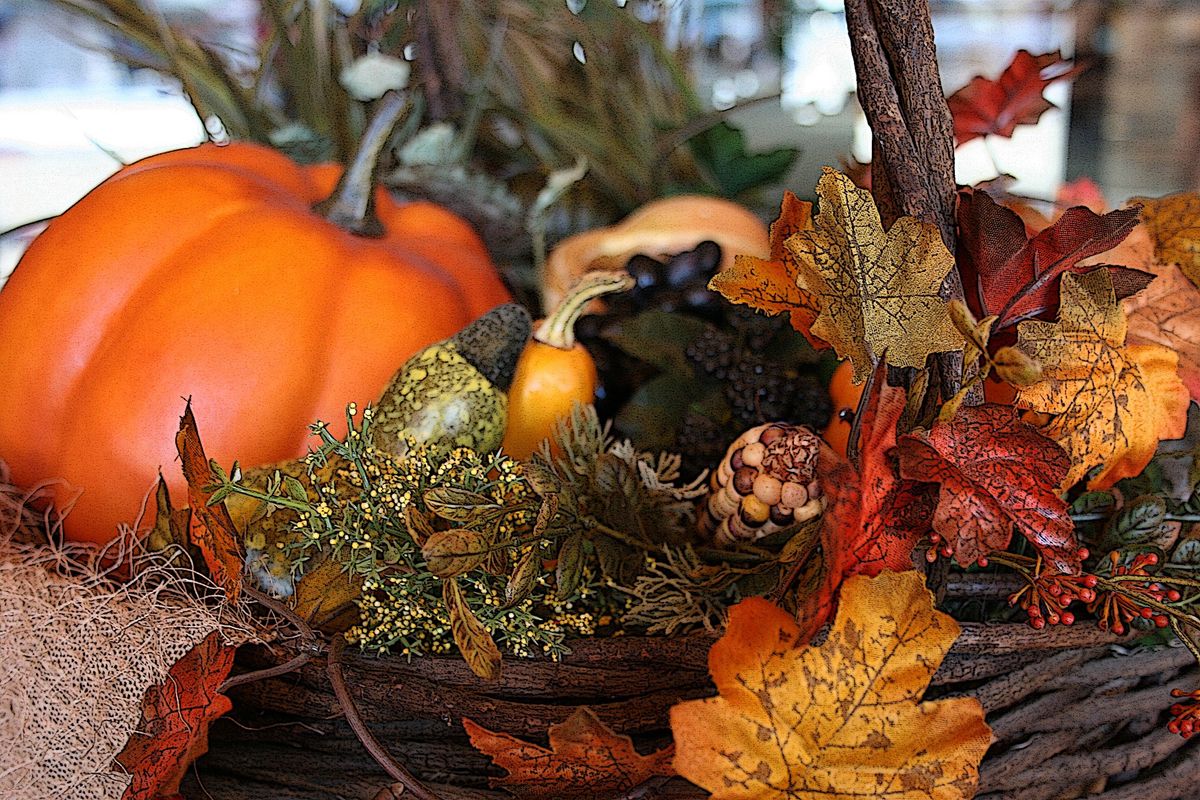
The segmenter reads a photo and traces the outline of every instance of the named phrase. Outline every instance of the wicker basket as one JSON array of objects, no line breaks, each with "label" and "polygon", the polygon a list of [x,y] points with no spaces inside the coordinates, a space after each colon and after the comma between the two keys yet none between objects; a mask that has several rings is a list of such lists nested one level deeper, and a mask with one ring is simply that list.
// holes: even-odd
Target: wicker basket
[{"label": "wicker basket", "polygon": [[[1200,747],[1164,729],[1171,687],[1193,688],[1197,680],[1195,664],[1186,648],[1128,649],[1116,638],[1086,626],[1038,632],[1019,624],[967,624],[934,680],[930,695],[969,694],[982,700],[996,740],[983,764],[978,798],[1014,800],[1091,797],[1107,800],[1195,800],[1200,782]],[[588,705],[608,724],[649,748],[667,741],[667,711],[676,701],[713,694],[706,663],[710,636],[624,638],[580,641],[564,661],[509,660],[498,682],[480,681],[458,658],[382,659],[346,653],[342,660],[346,682],[373,734],[442,799],[504,796],[486,790],[489,760],[470,747],[459,721],[464,715],[492,729],[536,740],[579,705]],[[343,719],[322,660],[315,659],[298,672],[234,688],[235,716],[212,727],[209,754],[198,763],[194,778],[212,797],[293,800],[386,797],[391,780],[367,753]],[[706,793],[676,778],[646,796],[670,798],[705,798]],[[247,649],[241,666],[253,670],[279,663],[279,657],[263,649]]]}]

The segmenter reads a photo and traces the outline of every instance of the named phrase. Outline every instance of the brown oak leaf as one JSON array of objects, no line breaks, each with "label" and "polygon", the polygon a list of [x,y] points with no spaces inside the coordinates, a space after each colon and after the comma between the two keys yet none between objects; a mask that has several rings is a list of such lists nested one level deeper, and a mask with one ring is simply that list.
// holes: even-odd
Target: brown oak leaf
[{"label": "brown oak leaf", "polygon": [[1171,348],[1179,355],[1178,373],[1194,400],[1200,403],[1200,290],[1174,265],[1164,264],[1157,267],[1158,276],[1148,289],[1122,302],[1122,308],[1128,316],[1128,342],[1135,344],[1156,344]]},{"label": "brown oak leaf", "polygon": [[977,76],[947,99],[953,120],[956,142],[960,145],[976,138],[991,135],[1011,137],[1017,125],[1037,123],[1043,113],[1055,106],[1043,97],[1044,89],[1054,82],[1075,77],[1084,69],[1063,57],[1059,51],[1034,56],[1026,50],[1019,50],[997,80]]},{"label": "brown oak leaf", "polygon": [[[1029,237],[1025,223],[1016,212],[995,202],[986,192],[968,189],[960,192],[957,219],[959,227],[958,262],[968,303],[977,317],[998,316],[992,330],[998,333],[1026,319],[1038,317],[1051,318],[1059,305],[1059,278],[1066,273],[1090,272],[1098,267],[1091,259],[1120,245],[1138,225],[1138,208],[1127,208],[1101,215],[1081,206],[1068,209],[1052,224]],[[1154,275],[1124,266],[1108,266],[1119,298],[1129,296],[1146,287]]]},{"label": "brown oak leaf", "polygon": [[1163,263],[1177,265],[1194,285],[1200,286],[1200,193],[1181,193],[1157,199],[1140,197],[1134,198],[1129,202],[1142,204],[1142,219],[1154,243],[1156,257]]},{"label": "brown oak leaf", "polygon": [[596,717],[594,711],[580,706],[563,722],[548,728],[549,748],[523,741],[507,734],[495,733],[466,718],[462,722],[474,747],[490,757],[493,763],[507,771],[506,777],[492,779],[491,785],[502,787],[523,800],[600,800],[630,796],[630,792],[655,777],[669,777],[676,774],[672,767],[673,749],[669,747],[644,756],[637,752],[628,736],[618,735]]},{"label": "brown oak leaf", "polygon": [[842,588],[839,613],[822,645],[809,646],[791,616],[761,598],[750,598],[732,608],[727,632],[710,650],[709,667],[720,696],[685,702],[671,708],[671,724],[676,744],[675,767],[682,776],[711,792],[714,800],[832,800],[887,798],[894,800],[964,800],[974,796],[978,780],[978,766],[992,738],[980,703],[974,697],[920,702],[929,682],[960,631],[954,619],[937,611],[920,574],[912,571],[850,578]]},{"label": "brown oak leaf", "polygon": [[231,602],[235,602],[240,595],[245,562],[239,535],[223,502],[212,502],[216,477],[205,454],[189,401],[186,406],[176,438],[176,445],[182,464],[182,470],[188,485],[188,499],[191,512],[189,527],[190,541],[199,547],[214,582],[223,589]]},{"label": "brown oak leaf", "polygon": [[770,227],[770,258],[766,259],[745,255],[736,255],[732,266],[716,274],[709,282],[709,288],[720,293],[731,302],[746,305],[771,315],[788,313],[793,328],[802,333],[815,348],[828,348],[829,344],[814,336],[811,330],[819,309],[814,298],[797,285],[798,268],[794,257],[785,246],[786,239],[794,233],[811,228],[811,203],[800,200],[790,191],[785,191],[779,216]]},{"label": "brown oak leaf", "polygon": [[932,526],[940,538],[943,554],[953,554],[961,565],[967,566],[994,552],[1008,548],[1014,525],[1058,572],[1079,572],[1078,544],[1067,505],[1056,490],[1071,466],[1066,454],[1057,444],[1020,420],[1012,406],[988,405],[961,408],[948,422],[938,422],[928,431],[921,430],[901,437],[899,444],[900,473],[904,478],[941,484]]},{"label": "brown oak leaf", "polygon": [[217,691],[232,669],[235,648],[222,645],[219,633],[214,631],[172,666],[164,682],[148,689],[142,701],[142,716],[135,731],[115,761],[133,777],[122,800],[147,800],[178,794],[180,783],[192,761],[207,751],[209,723],[231,710],[232,703]]},{"label": "brown oak leaf", "polygon": [[871,193],[857,187],[844,175],[826,166],[817,187],[821,207],[811,230],[799,230],[785,241],[796,262],[799,289],[814,297],[820,310],[810,332],[831,344],[840,357],[853,361],[855,382],[863,381],[886,349],[890,363],[898,367],[922,367],[929,354],[960,349],[964,340],[951,322],[940,290],[954,263],[935,226],[902,216],[885,232]]},{"label": "brown oak leaf", "polygon": [[1137,475],[1150,461],[1160,440],[1179,438],[1184,433],[1190,396],[1177,374],[1178,357],[1174,350],[1156,345],[1126,344],[1127,320],[1117,301],[1108,271],[1099,269],[1083,276],[1063,275],[1059,322],[1025,321],[1018,327],[1018,347],[1040,362],[1044,380],[1018,390],[1017,406],[1054,415],[1041,430],[1066,450],[1072,465],[1060,487],[1070,487],[1096,466],[1104,466],[1088,483],[1090,489],[1106,489],[1123,478]]}]

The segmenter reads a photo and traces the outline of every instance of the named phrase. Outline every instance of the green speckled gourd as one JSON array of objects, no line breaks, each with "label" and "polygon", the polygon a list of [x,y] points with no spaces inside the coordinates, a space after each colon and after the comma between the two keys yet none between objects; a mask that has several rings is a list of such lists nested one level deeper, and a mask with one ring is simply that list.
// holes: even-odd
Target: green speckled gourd
[{"label": "green speckled gourd", "polygon": [[450,450],[461,445],[484,453],[500,447],[507,423],[508,400],[505,393],[511,384],[516,364],[531,335],[532,321],[526,309],[514,303],[498,306],[450,338],[427,347],[410,358],[393,377],[376,406],[371,441],[379,449],[404,458],[412,441]]},{"label": "green speckled gourd", "polygon": [[[371,445],[382,451],[403,459],[412,443],[449,450],[462,445],[483,453],[500,448],[507,424],[507,392],[519,357],[531,337],[532,321],[528,311],[516,304],[504,304],[493,309],[450,338],[429,346],[410,358],[391,379],[374,408]],[[305,562],[302,579],[298,581],[285,547],[300,536],[292,528],[295,518],[293,511],[264,516],[260,500],[234,494],[225,500],[233,520],[246,539],[247,569],[260,588],[277,597],[289,597],[294,609],[313,624],[326,629],[342,629],[355,614],[353,603],[361,591],[361,581],[345,573],[338,558],[322,552]],[[276,471],[300,480],[314,503],[318,499],[310,486],[304,460],[296,460],[245,470],[243,485],[262,489]],[[334,458],[320,468],[327,478],[345,466],[345,462]]]}]

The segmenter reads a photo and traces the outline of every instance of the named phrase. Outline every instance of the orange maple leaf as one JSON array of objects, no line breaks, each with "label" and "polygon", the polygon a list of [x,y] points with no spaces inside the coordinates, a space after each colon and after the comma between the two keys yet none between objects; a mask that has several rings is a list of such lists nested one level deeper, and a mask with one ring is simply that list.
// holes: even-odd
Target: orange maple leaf
[{"label": "orange maple leaf", "polygon": [[1142,204],[1142,220],[1153,242],[1156,257],[1161,263],[1177,265],[1194,285],[1200,286],[1200,193],[1182,193],[1157,199],[1140,197],[1133,198],[1130,202]]},{"label": "orange maple leaf", "polygon": [[223,502],[212,503],[216,479],[205,453],[189,401],[185,409],[176,438],[176,446],[182,462],[182,470],[188,485],[188,499],[191,512],[189,526],[190,540],[198,546],[215,583],[224,590],[228,599],[233,603],[239,597],[245,562],[236,528]]},{"label": "orange maple leaf", "polygon": [[630,738],[614,732],[585,707],[579,707],[564,722],[548,727],[549,749],[503,734],[493,732],[466,718],[462,722],[474,747],[490,757],[495,764],[509,772],[506,777],[492,780],[492,785],[503,787],[518,797],[530,800],[597,800],[627,796],[629,792],[656,777],[669,777],[675,774],[671,764],[674,751],[669,746],[644,757],[636,751]]},{"label": "orange maple leaf", "polygon": [[1054,415],[1041,430],[1060,444],[1072,461],[1061,487],[1070,487],[1098,465],[1104,468],[1089,481],[1089,489],[1106,489],[1121,479],[1139,474],[1153,456],[1159,441],[1183,436],[1190,396],[1177,374],[1178,355],[1173,350],[1158,345],[1126,344],[1127,320],[1117,303],[1109,271],[1101,268],[1081,276],[1063,274],[1059,322],[1025,321],[1018,326],[1018,347],[1041,363],[1043,380],[1018,391],[1017,406]]},{"label": "orange maple leaf", "polygon": [[211,722],[229,711],[233,704],[217,691],[232,669],[235,648],[222,645],[219,632],[214,631],[172,666],[165,681],[148,689],[143,699],[141,720],[116,761],[133,779],[122,800],[148,800],[177,794],[188,766],[208,749],[208,727]]},{"label": "orange maple leaf", "polygon": [[1172,265],[1157,265],[1157,277],[1148,289],[1121,302],[1122,308],[1128,316],[1128,342],[1135,344],[1155,344],[1170,348],[1179,355],[1179,375],[1189,390],[1193,399],[1200,403],[1200,289],[1188,280],[1179,267]]},{"label": "orange maple leaf", "polygon": [[795,258],[783,244],[793,233],[812,228],[812,204],[798,199],[791,191],[785,191],[779,216],[770,226],[770,259],[746,255],[736,255],[732,266],[716,274],[709,282],[709,288],[720,293],[732,303],[743,304],[772,315],[788,312],[793,328],[803,334],[816,349],[828,348],[829,344],[810,332],[819,310],[814,297],[797,285],[798,267]]},{"label": "orange maple leaf", "polygon": [[960,631],[954,619],[933,609],[933,599],[916,571],[852,577],[842,586],[839,613],[823,644],[806,646],[791,615],[760,598],[747,599],[732,609],[727,632],[710,650],[709,666],[720,696],[677,704],[670,713],[676,744],[675,766],[680,775],[711,792],[714,800],[855,800],[868,797],[898,800],[958,800],[973,797],[978,783],[978,766],[992,738],[980,703],[971,697],[921,703],[921,695]]}]

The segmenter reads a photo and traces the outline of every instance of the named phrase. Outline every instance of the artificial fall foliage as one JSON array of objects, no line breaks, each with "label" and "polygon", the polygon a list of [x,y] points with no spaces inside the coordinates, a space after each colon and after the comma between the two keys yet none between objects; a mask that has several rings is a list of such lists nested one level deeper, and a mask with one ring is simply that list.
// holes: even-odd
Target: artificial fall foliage
[{"label": "artificial fall foliage", "polygon": [[672,777],[676,771],[672,768],[673,748],[667,747],[645,756],[637,752],[630,738],[616,733],[606,725],[588,707],[578,707],[564,722],[548,727],[549,748],[486,729],[469,719],[462,720],[474,748],[490,757],[495,765],[508,771],[504,777],[491,779],[492,785],[502,787],[523,800],[592,800],[596,798],[625,797],[654,777]]},{"label": "artificial fall foliage", "polygon": [[1200,286],[1200,193],[1182,193],[1158,199],[1150,198],[1134,198],[1129,202],[1141,204],[1143,220],[1155,244],[1155,256],[1163,263],[1177,265],[1194,285]]},{"label": "artificial fall foliage", "polygon": [[[971,189],[960,191],[957,218],[959,233],[958,263],[968,304],[978,317],[997,316],[992,331],[999,333],[1026,319],[1052,317],[1059,304],[1059,281],[1063,274],[1091,271],[1098,268],[1087,260],[1113,248],[1124,240],[1139,222],[1137,208],[1124,209],[1101,215],[1081,206],[1069,209],[1052,224],[1029,237],[1025,223],[1016,212],[995,202],[985,191]],[[1130,295],[1146,286],[1154,276],[1116,264],[1110,268],[1119,299]]]},{"label": "artificial fall foliage", "polygon": [[122,800],[148,800],[178,794],[180,783],[193,760],[208,751],[208,724],[233,708],[230,700],[219,692],[219,687],[232,669],[235,648],[223,645],[218,632],[213,632],[173,665],[163,683],[148,689],[143,702],[143,711],[137,729],[117,758],[118,766],[130,773],[133,779]]},{"label": "artificial fall foliage", "polygon": [[240,545],[241,539],[224,504],[213,500],[213,485],[218,478],[205,454],[194,415],[188,401],[176,435],[176,446],[188,488],[189,524],[189,538],[200,550],[213,581],[222,588],[230,602],[236,602],[241,592],[242,573],[245,569],[245,556]]},{"label": "artificial fall foliage", "polygon": [[788,312],[792,327],[803,334],[816,349],[828,348],[829,344],[812,333],[812,328],[820,309],[814,296],[798,285],[799,265],[796,257],[785,243],[790,236],[801,231],[812,229],[812,203],[798,199],[791,191],[785,191],[779,216],[770,227],[770,258],[741,254],[736,255],[733,266],[716,274],[709,283],[709,288],[720,293],[732,303],[743,304],[772,315]]},{"label": "artificial fall foliage", "polygon": [[1055,106],[1043,96],[1045,88],[1056,81],[1073,78],[1082,71],[1083,67],[1063,58],[1060,52],[1035,55],[1020,49],[997,80],[977,76],[947,99],[953,120],[956,143],[961,145],[976,138],[992,135],[1011,138],[1017,125],[1037,123],[1043,113]]},{"label": "artificial fall foliage", "polygon": [[709,664],[719,697],[682,703],[672,708],[671,723],[676,743],[675,768],[681,775],[711,792],[714,800],[845,800],[868,797],[902,800],[965,800],[975,794],[980,762],[992,739],[978,700],[965,698],[920,702],[928,683],[960,631],[956,621],[933,609],[933,599],[918,573],[909,572],[851,577],[842,587],[838,616],[821,645],[808,644],[792,616],[758,597],[734,606],[726,633],[710,650]]},{"label": "artificial fall foliage", "polygon": [[893,367],[922,367],[930,354],[961,349],[962,339],[950,320],[940,291],[954,263],[935,226],[902,216],[885,232],[871,192],[856,187],[847,176],[826,167],[816,189],[822,203],[812,229],[801,229],[784,242],[796,262],[796,282],[801,290],[814,298],[820,310],[810,330],[813,335],[831,344],[840,357],[853,361],[856,381],[863,381],[885,349]]},{"label": "artificial fall foliage", "polygon": [[939,421],[929,430],[918,430],[901,438],[899,446],[900,472],[904,478],[941,484],[933,525],[943,554],[954,554],[960,565],[968,566],[1008,547],[1014,526],[1027,538],[1042,557],[1061,572],[1079,572],[1078,546],[1066,503],[1056,489],[1071,467],[1066,454],[1059,446],[1020,420],[1012,407],[988,404],[961,408],[948,422]]},{"label": "artificial fall foliage", "polygon": [[1017,404],[1024,408],[1055,415],[1042,430],[1064,448],[1072,463],[1060,487],[1070,487],[1096,467],[1104,467],[1088,483],[1090,489],[1108,488],[1120,479],[1137,475],[1151,460],[1160,440],[1180,438],[1185,432],[1189,393],[1177,375],[1178,355],[1172,350],[1156,345],[1126,344],[1127,322],[1115,296],[1112,281],[1106,269],[1098,269],[1081,277],[1066,273],[1062,278],[1062,300],[1058,322],[1024,321],[1018,327],[1018,347],[1041,364],[1044,380],[1018,390]]},{"label": "artificial fall foliage", "polygon": [[1193,400],[1200,402],[1200,289],[1185,276],[1179,267],[1171,264],[1157,266],[1157,277],[1146,290],[1122,301],[1122,310],[1126,313],[1128,322],[1127,343],[1159,345],[1174,350],[1179,358],[1178,368],[1179,376],[1188,389]]},{"label": "artificial fall foliage", "polygon": [[807,586],[802,586],[797,617],[803,637],[811,637],[829,618],[838,588],[846,577],[859,574],[874,576],[885,570],[898,571],[912,568],[912,550],[928,530],[934,499],[930,486],[903,479],[897,473],[892,452],[897,444],[896,431],[907,401],[904,390],[886,384],[886,364],[880,361],[859,414],[860,440],[857,468],[826,446],[818,455],[818,472],[822,477],[828,503],[820,522],[819,537],[822,550],[820,569]]}]

